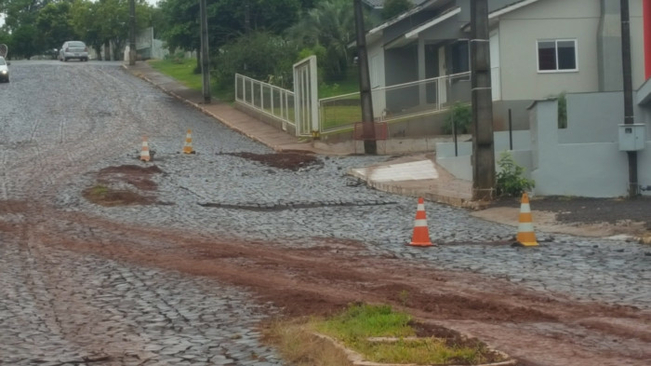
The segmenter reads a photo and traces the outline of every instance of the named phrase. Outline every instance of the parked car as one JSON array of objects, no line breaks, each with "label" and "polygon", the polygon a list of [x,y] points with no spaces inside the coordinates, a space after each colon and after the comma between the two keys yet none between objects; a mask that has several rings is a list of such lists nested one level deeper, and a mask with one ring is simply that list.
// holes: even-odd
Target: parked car
[{"label": "parked car", "polygon": [[77,59],[81,61],[88,61],[89,57],[88,48],[83,41],[66,41],[61,47],[59,51],[59,60],[66,62],[71,59]]},{"label": "parked car", "polygon": [[10,64],[10,62],[8,62],[4,59],[5,58],[0,56],[0,81],[3,82],[8,82],[10,81],[9,76],[9,71],[8,67]]}]

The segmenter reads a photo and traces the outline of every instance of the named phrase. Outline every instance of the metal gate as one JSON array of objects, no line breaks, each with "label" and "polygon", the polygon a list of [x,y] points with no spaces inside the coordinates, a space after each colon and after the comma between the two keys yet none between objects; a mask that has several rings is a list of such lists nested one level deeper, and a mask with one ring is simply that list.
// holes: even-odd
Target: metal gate
[{"label": "metal gate", "polygon": [[296,132],[296,136],[308,136],[317,137],[319,133],[318,93],[317,84],[317,61],[316,56],[311,56],[294,64],[294,90],[295,102],[294,106],[295,110]]}]

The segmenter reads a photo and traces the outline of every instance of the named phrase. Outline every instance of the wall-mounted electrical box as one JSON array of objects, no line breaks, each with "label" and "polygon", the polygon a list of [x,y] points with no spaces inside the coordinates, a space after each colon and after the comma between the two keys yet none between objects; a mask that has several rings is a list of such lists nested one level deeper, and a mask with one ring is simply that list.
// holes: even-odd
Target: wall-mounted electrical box
[{"label": "wall-mounted electrical box", "polygon": [[619,124],[619,151],[634,151],[643,150],[645,145],[646,137],[646,124]]}]

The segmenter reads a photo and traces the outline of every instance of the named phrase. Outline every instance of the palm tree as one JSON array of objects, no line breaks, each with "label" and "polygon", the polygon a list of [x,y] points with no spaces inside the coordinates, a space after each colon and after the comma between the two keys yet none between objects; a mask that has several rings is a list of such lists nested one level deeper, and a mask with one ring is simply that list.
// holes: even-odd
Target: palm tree
[{"label": "palm tree", "polygon": [[351,57],[351,51],[348,47],[355,38],[355,29],[353,3],[349,0],[326,0],[318,3],[317,7],[308,11],[297,24],[288,30],[288,35],[305,48],[322,51],[316,54],[321,57],[319,62],[324,71],[326,80],[339,80],[345,78]]}]

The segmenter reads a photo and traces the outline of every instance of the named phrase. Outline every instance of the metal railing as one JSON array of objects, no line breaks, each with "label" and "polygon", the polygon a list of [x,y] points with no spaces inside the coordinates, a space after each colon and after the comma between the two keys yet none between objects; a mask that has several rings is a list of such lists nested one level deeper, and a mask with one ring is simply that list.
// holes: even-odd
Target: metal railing
[{"label": "metal railing", "polygon": [[256,80],[240,74],[235,74],[235,97],[236,101],[243,103],[261,112],[281,120],[285,123],[295,126],[294,99],[294,92],[279,87],[271,84]]},{"label": "metal railing", "polygon": [[[449,75],[385,87],[373,89],[372,96],[375,120],[387,122],[412,118],[437,113],[448,108],[456,102],[470,102],[471,98],[470,81],[470,72]],[[319,99],[320,123],[320,132],[325,133],[354,128],[354,123],[361,122],[361,104],[360,93],[357,92],[328,98]]]}]

